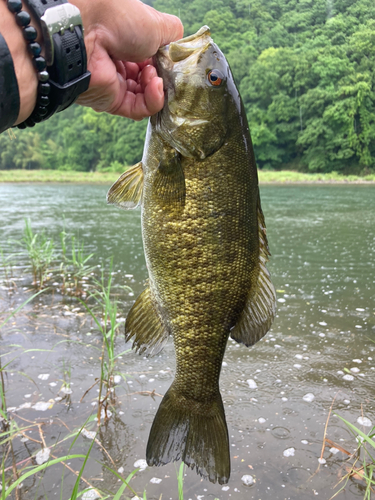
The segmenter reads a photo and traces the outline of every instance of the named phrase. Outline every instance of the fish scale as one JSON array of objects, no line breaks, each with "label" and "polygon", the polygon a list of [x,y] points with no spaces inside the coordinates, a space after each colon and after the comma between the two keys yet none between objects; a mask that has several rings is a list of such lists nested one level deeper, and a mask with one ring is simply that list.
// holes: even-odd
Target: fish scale
[{"label": "fish scale", "polygon": [[142,234],[150,284],[136,301],[127,318],[125,326],[126,340],[133,340],[135,349],[143,354],[154,355],[161,350],[169,335],[173,338],[176,355],[176,372],[174,381],[162,400],[151,428],[146,454],[148,465],[160,465],[180,459],[212,482],[227,483],[230,475],[229,441],[224,409],[219,389],[219,379],[228,336],[248,346],[255,343],[268,331],[275,314],[275,292],[265,265],[269,255],[263,214],[261,210],[256,165],[245,113],[228,65],[220,50],[213,42],[207,27],[203,27],[198,33],[160,49],[154,62],[164,83],[166,101],[162,111],[150,119],[142,161],[123,174],[109,191],[108,201],[126,209],[142,204]]}]

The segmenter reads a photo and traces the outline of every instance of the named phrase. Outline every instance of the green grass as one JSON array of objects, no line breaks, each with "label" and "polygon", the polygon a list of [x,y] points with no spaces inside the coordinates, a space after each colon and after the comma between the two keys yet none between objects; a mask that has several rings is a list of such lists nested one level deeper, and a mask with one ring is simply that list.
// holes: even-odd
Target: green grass
[{"label": "green grass", "polygon": [[[84,172],[70,171],[48,170],[0,170],[0,182],[44,182],[67,183],[83,183],[110,184],[116,181],[119,176],[123,172]],[[342,183],[352,183],[375,182],[375,173],[362,177],[355,175],[344,175],[334,172],[324,174],[314,173],[311,174],[285,170],[286,171],[259,171],[259,178],[261,183]]]},{"label": "green grass", "polygon": [[348,472],[341,478],[340,483],[344,483],[342,487],[332,496],[330,500],[337,496],[340,492],[344,490],[350,478],[354,478],[364,483],[364,495],[363,500],[371,500],[372,496],[375,492],[375,443],[374,439],[375,435],[375,426],[372,427],[368,434],[365,433],[351,423],[339,415],[335,415],[344,422],[358,443],[358,447],[355,453],[351,454],[346,462]]},{"label": "green grass", "polygon": [[117,179],[122,173],[105,172],[87,172],[69,171],[47,170],[0,170],[0,183],[19,182],[29,182],[74,183],[79,183],[110,184],[116,181]]}]

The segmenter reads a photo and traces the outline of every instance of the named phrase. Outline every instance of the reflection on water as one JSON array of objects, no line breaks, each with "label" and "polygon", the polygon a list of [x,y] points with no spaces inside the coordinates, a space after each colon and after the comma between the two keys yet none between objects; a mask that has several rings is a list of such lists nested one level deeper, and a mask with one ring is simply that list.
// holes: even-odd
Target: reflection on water
[{"label": "reflection on water", "polygon": [[[335,411],[355,424],[362,413],[374,424],[375,334],[374,292],[375,288],[375,186],[299,186],[262,186],[261,193],[272,257],[269,266],[278,295],[278,314],[272,329],[264,339],[250,350],[229,340],[221,377],[221,388],[227,416],[231,443],[232,476],[228,486],[213,485],[200,479],[194,472],[186,471],[185,499],[266,499],[328,498],[333,494],[339,468],[346,457],[327,448],[324,455],[326,462],[316,474],[329,407],[336,395]],[[80,404],[80,399],[99,374],[100,338],[90,322],[82,323],[83,315],[63,315],[57,298],[41,297],[18,317],[17,330],[4,330],[0,337],[3,353],[16,349],[9,344],[49,350],[59,342],[52,352],[23,354],[13,361],[7,380],[8,406],[15,407],[31,402],[16,412],[20,417],[53,423],[47,432],[48,444],[56,442],[70,430],[79,427],[95,408],[95,392],[90,392]],[[1,185],[0,190],[1,202],[1,244],[7,253],[15,250],[14,239],[20,238],[25,217],[30,217],[34,230],[45,228],[56,240],[64,226],[84,240],[87,251],[95,252],[97,265],[113,256],[114,283],[132,286],[135,295],[125,291],[121,297],[124,317],[135,298],[143,289],[147,274],[142,247],[139,211],[123,212],[107,206],[105,201],[106,187],[81,185]],[[124,468],[124,478],[134,467],[134,462],[145,457],[145,448],[151,423],[161,398],[171,383],[174,366],[173,347],[171,341],[157,358],[146,359],[131,353],[122,354],[118,366],[126,378],[118,386],[114,415],[99,431],[98,438],[104,447],[94,447],[91,456],[115,469]],[[176,468],[171,464],[162,468],[147,468],[132,479],[132,487],[139,493],[146,489],[148,498],[177,498]],[[93,460],[87,475],[95,486],[115,492],[119,486],[112,473]],[[356,446],[348,430],[334,415],[328,428],[328,438],[351,451]],[[44,492],[59,495],[62,480],[47,472],[43,480]],[[70,375],[72,393],[69,400],[59,400],[62,381]],[[361,493],[354,481],[340,497],[351,500]],[[89,440],[81,436],[74,446],[74,452],[87,451]],[[50,401],[52,406],[43,413],[32,408],[37,401]],[[25,460],[25,443],[16,446],[17,459]],[[3,290],[2,309],[14,305]],[[240,478],[250,474],[256,482],[246,487]],[[64,489],[68,492],[75,479],[64,479]],[[28,441],[29,453],[38,451],[38,444]],[[117,342],[117,353],[125,349],[120,335]],[[60,455],[68,451],[61,446],[55,452]],[[77,306],[64,298],[68,309]],[[39,440],[38,430],[29,434]],[[37,376],[49,373],[47,381]],[[25,372],[37,385],[20,373]],[[149,482],[156,477],[162,482]]]}]

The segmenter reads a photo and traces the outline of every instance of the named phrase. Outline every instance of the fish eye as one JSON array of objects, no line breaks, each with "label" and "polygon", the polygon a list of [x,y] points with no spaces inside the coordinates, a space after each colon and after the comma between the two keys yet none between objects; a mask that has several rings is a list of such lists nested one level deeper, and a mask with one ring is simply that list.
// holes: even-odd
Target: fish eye
[{"label": "fish eye", "polygon": [[225,77],[224,76],[222,72],[219,70],[215,69],[208,72],[207,77],[210,84],[214,86],[220,86]]}]

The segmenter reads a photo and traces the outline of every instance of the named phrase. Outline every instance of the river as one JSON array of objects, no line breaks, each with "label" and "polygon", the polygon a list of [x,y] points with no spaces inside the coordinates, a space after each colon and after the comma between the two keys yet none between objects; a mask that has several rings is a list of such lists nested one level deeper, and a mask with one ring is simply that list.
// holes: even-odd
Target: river
[{"label": "river", "polygon": [[[375,186],[347,185],[261,185],[261,196],[272,257],[268,266],[277,292],[277,316],[271,330],[260,342],[250,349],[229,340],[224,360],[220,383],[229,428],[232,472],[228,486],[215,485],[203,480],[188,468],[185,472],[184,500],[232,499],[245,500],[330,498],[338,489],[333,487],[345,472],[346,453],[331,445],[326,446],[322,460],[319,464],[328,412],[333,401],[333,411],[367,433],[375,423],[375,271]],[[76,299],[45,291],[3,328],[0,337],[3,365],[10,361],[5,378],[7,405],[19,426],[27,425],[29,441],[21,440],[21,435],[13,440],[15,459],[20,465],[40,448],[41,435],[50,448],[87,420],[95,411],[96,387],[81,399],[100,372],[101,336]],[[139,210],[126,212],[105,204],[106,186],[43,184],[2,184],[0,188],[0,225],[1,245],[6,256],[19,250],[14,240],[21,239],[25,216],[29,217],[34,231],[44,231],[58,243],[59,234],[64,228],[84,241],[86,253],[95,252],[94,265],[106,267],[113,256],[113,278],[116,285],[128,285],[133,291],[119,289],[120,313],[122,320],[143,288],[147,273],[142,246]],[[116,389],[117,400],[110,419],[99,429],[83,478],[103,492],[116,492],[121,483],[103,464],[126,476],[135,468],[134,463],[144,458],[149,429],[161,398],[171,384],[175,365],[172,340],[156,358],[146,359],[132,352],[125,353],[118,360],[117,368],[124,376]],[[62,483],[62,465],[47,468],[44,475],[27,478],[19,491],[21,499],[38,498],[69,498],[76,476],[67,469]],[[178,496],[175,464],[158,468],[147,468],[137,473],[130,484],[140,497],[146,489],[148,499],[175,500]],[[0,311],[11,310],[30,295],[31,277],[23,258],[17,258],[14,273],[18,290],[9,295],[7,286],[2,285]],[[357,443],[346,425],[333,413],[328,424],[326,438],[352,453]],[[351,478],[339,498],[347,499],[364,498],[363,482]],[[70,453],[86,453],[92,440],[80,435]],[[56,457],[68,454],[72,439],[52,447],[52,453]],[[116,352],[120,353],[127,348],[120,333],[116,341]],[[68,397],[59,391],[68,378],[72,392]],[[36,403],[48,401],[51,405],[42,412]],[[245,486],[246,476],[252,476],[253,484]],[[78,470],[81,462],[76,461],[73,469]],[[44,425],[33,427],[27,421]]]}]

